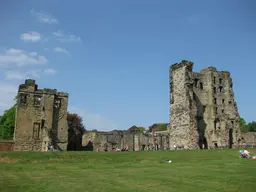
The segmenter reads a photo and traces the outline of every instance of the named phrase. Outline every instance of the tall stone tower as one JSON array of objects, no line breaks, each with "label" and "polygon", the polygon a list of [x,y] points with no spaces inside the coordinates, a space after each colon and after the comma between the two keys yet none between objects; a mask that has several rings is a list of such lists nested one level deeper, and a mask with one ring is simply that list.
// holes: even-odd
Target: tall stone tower
[{"label": "tall stone tower", "polygon": [[59,92],[55,89],[39,89],[35,81],[36,80],[26,79],[25,84],[21,84],[19,87],[17,101],[16,120],[15,124],[14,139],[15,143],[14,150],[19,151],[46,151],[49,143],[53,144],[57,148],[61,150],[66,150],[68,139],[67,109],[68,103],[68,93]]},{"label": "tall stone tower", "polygon": [[170,146],[173,147],[174,143],[178,146],[187,149],[207,148],[224,147],[236,147],[240,144],[241,138],[241,134],[239,124],[239,115],[234,98],[234,93],[232,87],[232,80],[228,71],[219,71],[214,67],[209,67],[200,71],[199,73],[193,72],[193,63],[189,61],[183,61],[180,63],[175,64],[170,67],[170,139]]}]

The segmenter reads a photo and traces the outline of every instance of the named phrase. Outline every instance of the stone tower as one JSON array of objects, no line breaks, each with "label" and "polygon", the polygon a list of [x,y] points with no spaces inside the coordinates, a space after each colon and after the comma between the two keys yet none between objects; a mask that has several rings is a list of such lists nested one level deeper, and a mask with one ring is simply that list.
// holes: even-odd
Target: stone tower
[{"label": "stone tower", "polygon": [[46,151],[49,143],[53,144],[57,148],[61,150],[66,150],[68,139],[67,111],[68,101],[68,93],[59,92],[55,89],[39,89],[35,81],[36,80],[27,79],[24,84],[20,84],[18,91],[17,103],[16,118],[14,136],[15,145],[14,146],[14,150],[19,151]]},{"label": "stone tower", "polygon": [[193,72],[193,63],[189,61],[183,61],[180,63],[175,64],[170,67],[170,130],[170,143],[171,149],[175,143],[179,147],[186,149],[211,148],[220,147],[237,147],[240,143],[241,139],[241,135],[239,123],[239,115],[236,104],[234,100],[234,93],[232,87],[232,80],[228,71],[219,71],[214,67],[209,67],[200,71],[199,73]]}]

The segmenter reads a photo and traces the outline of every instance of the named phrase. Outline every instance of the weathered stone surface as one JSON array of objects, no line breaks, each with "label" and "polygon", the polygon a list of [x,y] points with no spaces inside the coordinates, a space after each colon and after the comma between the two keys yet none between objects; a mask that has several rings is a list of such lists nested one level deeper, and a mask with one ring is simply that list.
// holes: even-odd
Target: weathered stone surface
[{"label": "weathered stone surface", "polygon": [[246,133],[242,133],[241,136],[242,136],[241,147],[246,147],[244,148],[251,147],[256,147],[256,132],[250,132]]},{"label": "weathered stone surface", "polygon": [[228,71],[219,71],[214,67],[209,67],[200,71],[200,73],[193,72],[193,63],[189,61],[182,61],[181,63],[175,64],[170,67],[170,128],[170,145],[173,149],[174,144],[181,148],[188,149],[223,147],[235,147],[239,145],[241,141],[241,134],[239,124],[239,115],[236,104],[234,100],[234,94],[232,88],[232,80]]},{"label": "weathered stone surface", "polygon": [[109,132],[104,132],[88,131],[84,133],[83,138],[82,144],[84,148],[88,148],[89,145],[92,146],[92,150],[97,152],[104,151],[111,151],[114,149],[125,149],[126,146],[128,146],[129,151],[147,150],[158,149],[168,149],[169,147],[169,137],[167,132],[159,132],[154,136],[150,133],[137,132],[134,128],[132,131],[121,131],[117,130]]},{"label": "weathered stone surface", "polygon": [[19,85],[17,104],[16,118],[14,136],[15,145],[14,146],[14,150],[19,151],[47,151],[49,142],[51,143],[57,148],[62,150],[66,150],[68,139],[67,111],[68,101],[68,93],[59,92],[55,89],[39,89],[35,82],[35,80],[27,79],[24,84]]}]

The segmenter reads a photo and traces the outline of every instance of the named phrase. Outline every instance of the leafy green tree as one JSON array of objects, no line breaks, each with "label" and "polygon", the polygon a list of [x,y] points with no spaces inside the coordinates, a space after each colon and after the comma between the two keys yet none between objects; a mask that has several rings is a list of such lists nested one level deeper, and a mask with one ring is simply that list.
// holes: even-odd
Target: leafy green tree
[{"label": "leafy green tree", "polygon": [[167,129],[168,124],[162,123],[156,123],[158,124],[154,124],[149,127],[149,131],[151,132],[154,128],[155,130],[156,131],[166,131]]},{"label": "leafy green tree", "polygon": [[15,126],[15,121],[16,109],[16,105],[15,105],[10,108],[11,109],[6,110],[0,120],[0,138],[3,139],[12,139],[13,137],[14,130]]},{"label": "leafy green tree", "polygon": [[246,125],[246,126],[249,132],[256,132],[256,122],[254,121],[251,122]]},{"label": "leafy green tree", "polygon": [[240,117],[240,128],[242,132],[248,132],[248,129],[247,124],[245,120],[245,119]]},{"label": "leafy green tree", "polygon": [[240,118],[240,128],[242,132],[256,132],[256,122],[254,121],[247,123],[246,122],[243,118]]},{"label": "leafy green tree", "polygon": [[146,128],[144,127],[137,127],[140,132],[142,132],[146,131]]}]

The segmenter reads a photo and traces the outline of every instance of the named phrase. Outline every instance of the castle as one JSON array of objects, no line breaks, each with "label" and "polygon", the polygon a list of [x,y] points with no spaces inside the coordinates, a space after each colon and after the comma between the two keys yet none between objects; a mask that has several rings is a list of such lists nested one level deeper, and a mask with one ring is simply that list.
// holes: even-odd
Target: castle
[{"label": "castle", "polygon": [[239,115],[234,98],[232,79],[229,72],[225,71],[217,71],[215,67],[209,67],[200,71],[199,73],[193,72],[193,63],[189,61],[183,61],[180,63],[175,64],[170,67],[170,140],[171,146],[176,145],[184,147],[186,149],[210,148],[219,147],[227,147],[232,148],[240,145],[241,139],[241,134],[239,122]]},{"label": "castle", "polygon": [[[209,67],[198,72],[193,72],[193,63],[189,61],[183,61],[170,66],[170,122],[166,131],[153,132],[140,132],[135,126],[126,131],[115,130],[110,132],[88,131],[76,137],[81,140],[75,143],[81,143],[82,147],[76,146],[76,150],[88,149],[95,151],[110,151],[116,148],[122,149],[128,146],[130,150],[135,151],[147,149],[159,149],[163,150],[168,149],[173,149],[174,144],[179,149],[208,149],[221,147],[222,148],[234,148],[245,145],[248,140],[255,146],[256,134],[252,133],[241,134],[239,123],[239,113],[234,98],[232,79],[229,72],[225,71],[219,71],[214,67]],[[68,130],[69,126],[67,120],[68,93],[59,92],[55,89],[39,89],[34,80],[27,79],[24,84],[19,85],[14,140],[14,150],[29,151],[47,151],[47,148],[50,143],[61,150],[66,150],[68,143]]]},{"label": "castle", "polygon": [[67,111],[68,101],[68,93],[59,92],[55,89],[38,89],[38,86],[35,82],[35,80],[27,79],[24,84],[20,85],[18,90],[17,101],[16,118],[14,134],[14,151],[47,151],[49,143],[61,150],[66,150],[68,139]]}]

